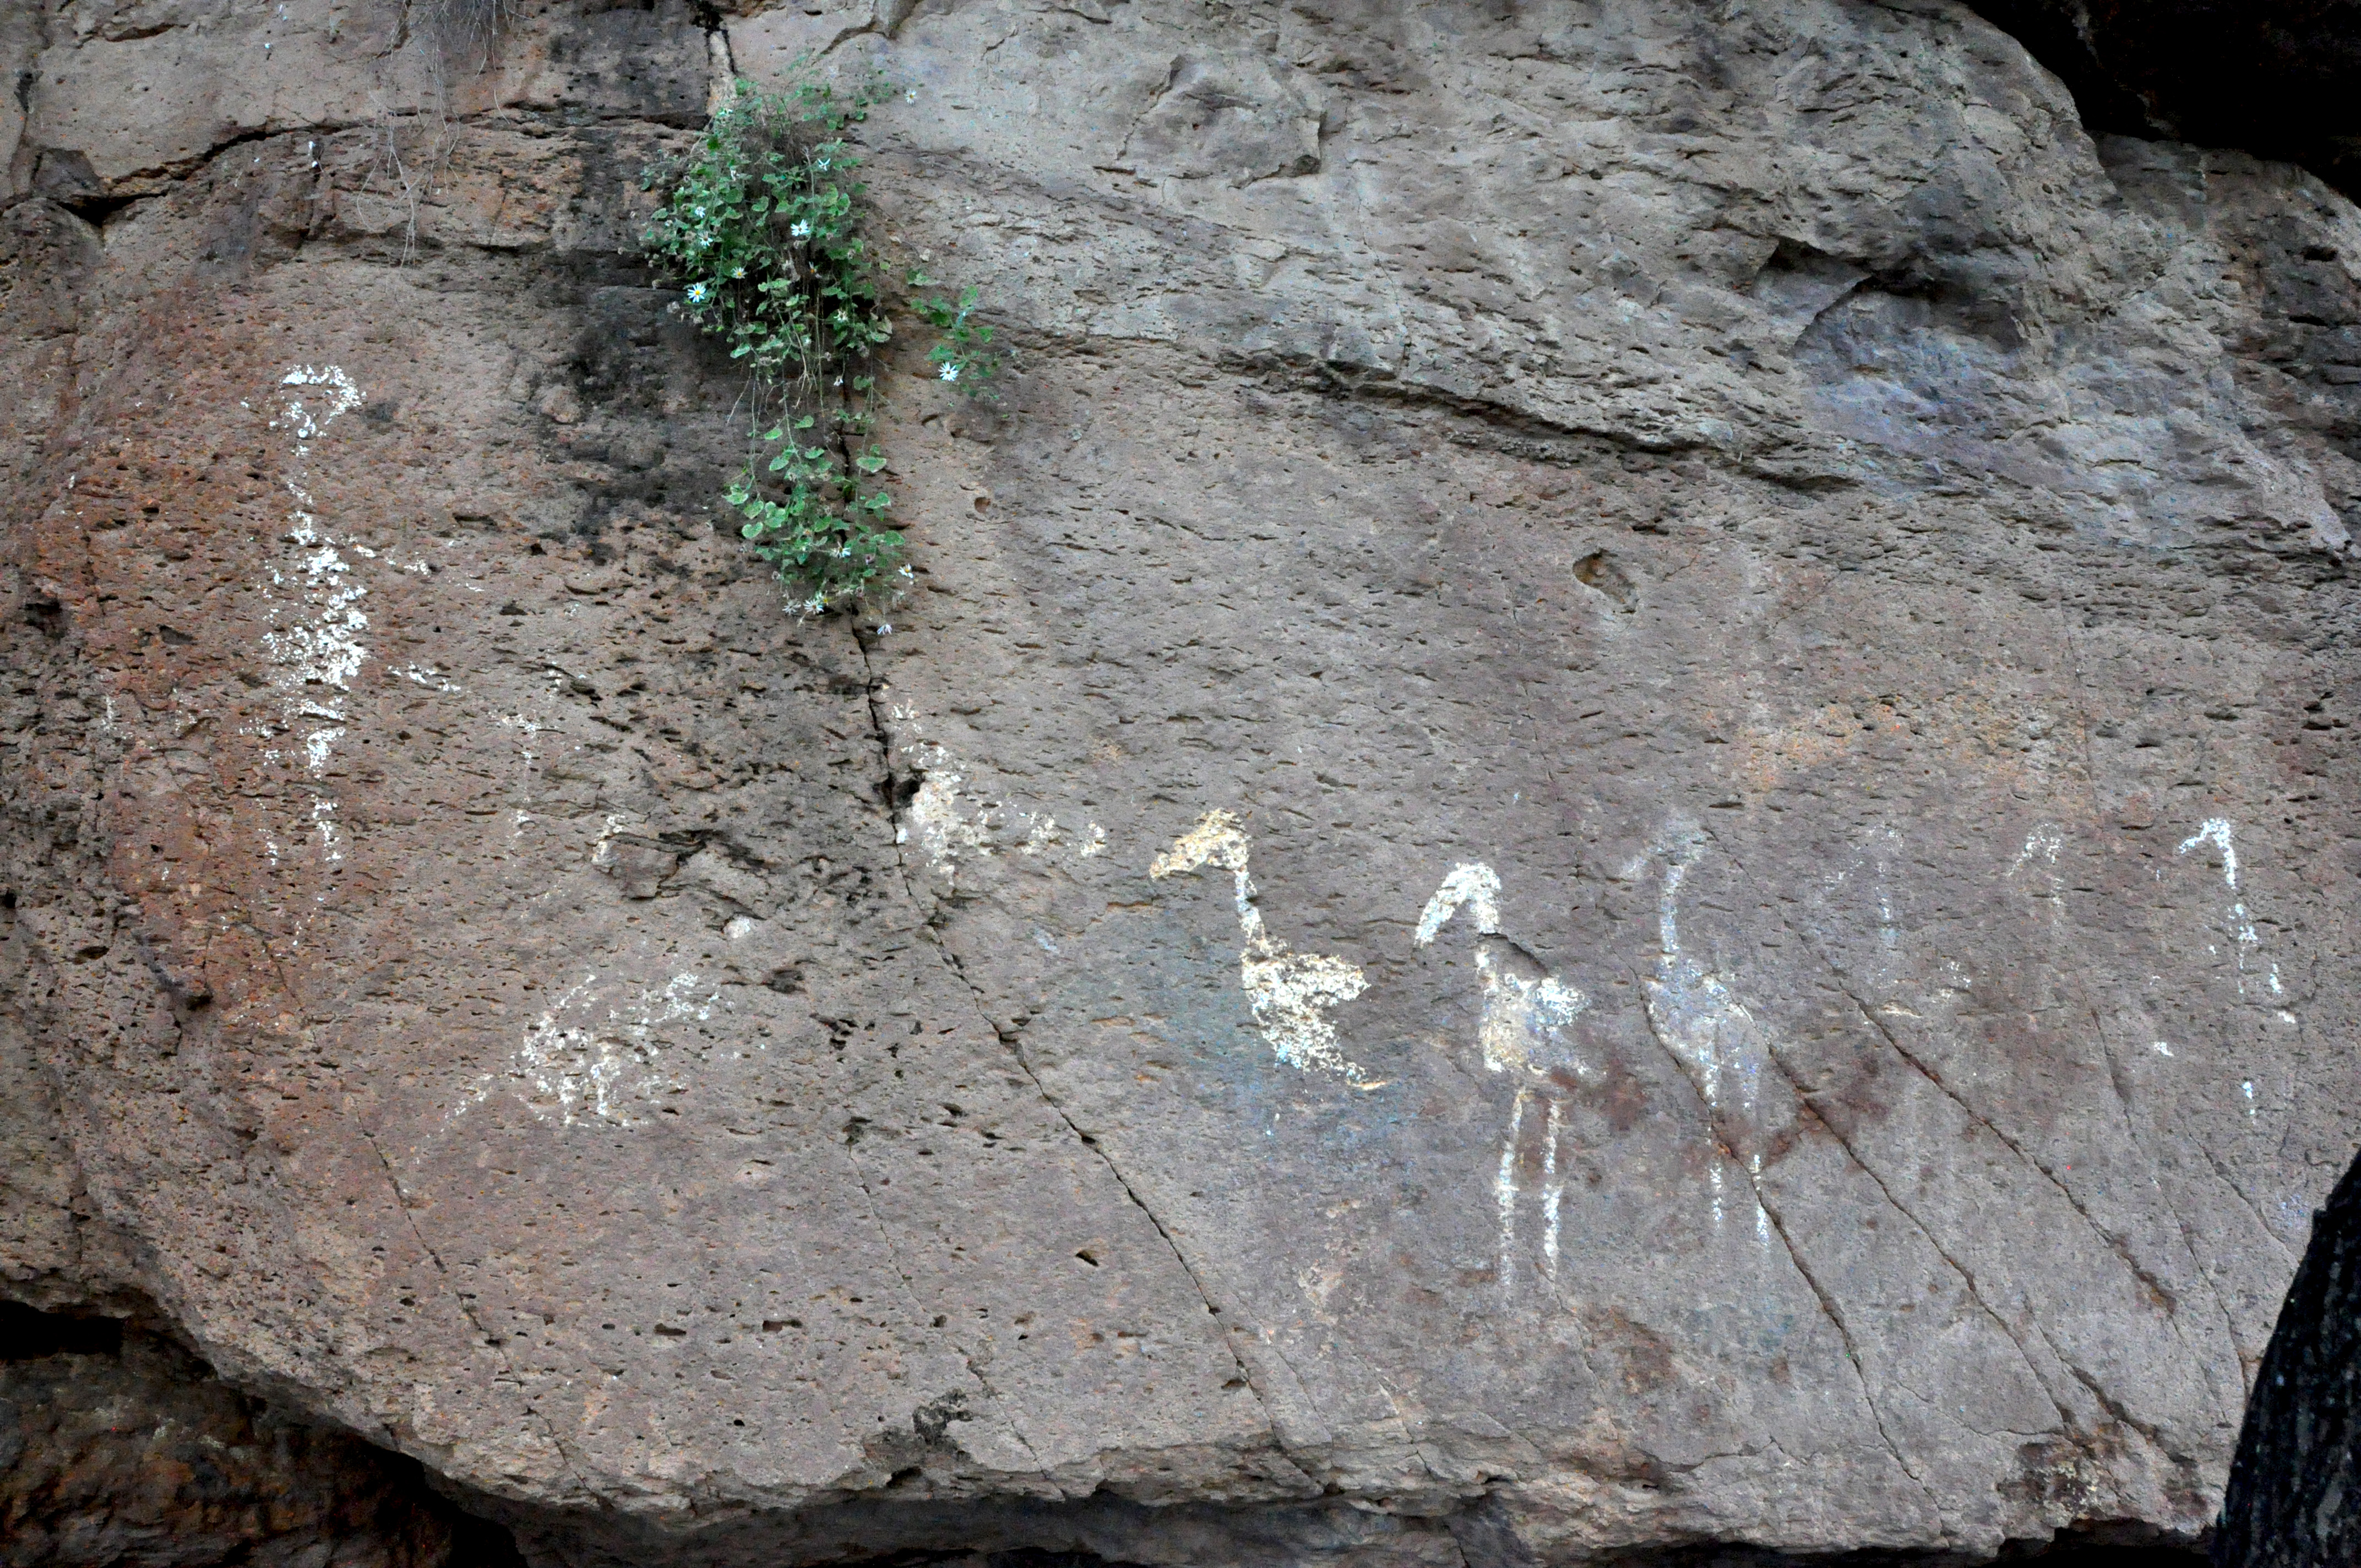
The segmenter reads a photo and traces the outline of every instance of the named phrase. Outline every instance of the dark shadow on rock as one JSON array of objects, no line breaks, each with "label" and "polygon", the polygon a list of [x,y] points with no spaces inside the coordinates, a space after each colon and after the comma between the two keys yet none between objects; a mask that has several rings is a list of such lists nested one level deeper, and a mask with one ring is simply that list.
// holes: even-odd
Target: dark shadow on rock
[{"label": "dark shadow on rock", "polygon": [[2361,1158],[2357,1158],[2313,1220],[2312,1237],[2257,1374],[2227,1490],[2213,1554],[2214,1568],[2338,1568],[2361,1561]]},{"label": "dark shadow on rock", "polygon": [[1819,1554],[1790,1554],[1756,1548],[1705,1545],[1670,1550],[1636,1550],[1591,1560],[1616,1568],[1961,1568],[1987,1562],[2037,1564],[2041,1568],[2205,1568],[2205,1552],[2187,1546],[2130,1543],[2133,1540],[2102,1528],[2061,1530],[2052,1542],[2011,1542],[1995,1560],[1953,1553],[1870,1551]]},{"label": "dark shadow on rock", "polygon": [[0,1559],[15,1568],[122,1564],[158,1568],[236,1563],[252,1568],[525,1568],[507,1529],[468,1512],[434,1486],[421,1465],[340,1430],[291,1419],[226,1385],[195,1354],[138,1321],[39,1311],[16,1303],[0,1303]]},{"label": "dark shadow on rock", "polygon": [[2091,132],[2167,137],[2301,163],[2350,194],[2361,192],[2361,0],[1970,0],[1972,8],[2012,35],[2069,87]]}]

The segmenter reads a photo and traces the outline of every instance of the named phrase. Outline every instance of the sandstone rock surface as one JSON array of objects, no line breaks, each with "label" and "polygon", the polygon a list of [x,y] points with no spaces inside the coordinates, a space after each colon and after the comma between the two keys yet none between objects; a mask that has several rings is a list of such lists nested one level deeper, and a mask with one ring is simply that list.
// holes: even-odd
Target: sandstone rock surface
[{"label": "sandstone rock surface", "polygon": [[[757,10],[96,1],[16,8],[0,26],[21,115],[0,122],[0,412],[7,444],[0,1266],[15,1297],[47,1307],[153,1300],[228,1379],[379,1441],[497,1500],[536,1562],[784,1562],[882,1550],[1057,1550],[1138,1563],[1544,1563],[1684,1542],[1983,1554],[2084,1523],[2193,1541],[2218,1507],[2249,1382],[2318,1203],[2353,1153],[2353,527],[2361,518],[2361,212],[2313,176],[2240,153],[2086,134],[2064,87],[1957,4],[1222,5],[829,0]],[[959,403],[904,342],[883,434],[917,579],[883,616],[798,624],[714,520],[737,385],[633,258],[642,167],[683,145],[733,71],[773,82],[805,51],[907,85],[867,128],[881,244],[983,294],[1012,356],[1003,405]]]}]

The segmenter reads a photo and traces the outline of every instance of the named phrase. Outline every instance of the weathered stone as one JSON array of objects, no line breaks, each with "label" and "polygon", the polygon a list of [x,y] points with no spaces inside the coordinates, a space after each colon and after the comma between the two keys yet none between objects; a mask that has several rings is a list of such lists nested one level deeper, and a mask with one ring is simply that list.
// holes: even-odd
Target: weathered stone
[{"label": "weathered stone", "polygon": [[[2166,142],[2088,137],[2059,82],[1958,5],[1066,7],[1011,3],[787,6],[723,18],[568,5],[402,31],[374,12],[41,12],[0,41],[32,71],[0,245],[7,446],[5,1075],[2,1266],[14,1293],[52,1303],[152,1298],[221,1372],[493,1496],[537,1561],[779,1562],[897,1550],[1082,1552],[1132,1562],[1548,1563],[1680,1544],[1983,1554],[2092,1523],[2190,1543],[2218,1506],[2247,1386],[2318,1198],[2350,1156],[2354,791],[2349,527],[2361,516],[2361,213],[2299,170]],[[882,616],[798,624],[714,519],[740,383],[633,260],[642,167],[674,150],[733,69],[770,82],[807,48],[906,84],[864,127],[885,258],[981,290],[1012,357],[1000,408],[961,404],[902,335],[881,433],[916,577]],[[89,182],[43,193],[50,154],[85,159]]]}]

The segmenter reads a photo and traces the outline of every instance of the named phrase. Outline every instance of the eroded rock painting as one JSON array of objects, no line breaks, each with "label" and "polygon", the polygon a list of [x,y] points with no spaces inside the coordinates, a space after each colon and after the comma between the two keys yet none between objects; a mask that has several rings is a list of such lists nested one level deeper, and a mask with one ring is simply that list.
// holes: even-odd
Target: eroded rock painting
[{"label": "eroded rock painting", "polygon": [[1330,1012],[1364,992],[1367,983],[1361,969],[1338,957],[1295,953],[1268,934],[1247,868],[1252,842],[1232,813],[1216,808],[1153,862],[1149,874],[1155,880],[1211,866],[1232,872],[1235,905],[1244,940],[1240,957],[1241,981],[1257,1025],[1280,1061],[1302,1070],[1333,1073],[1359,1087],[1368,1082],[1359,1066],[1343,1055]]},{"label": "eroded rock painting", "polygon": [[1495,1190],[1499,1212],[1499,1273],[1503,1291],[1514,1289],[1520,1213],[1527,1196],[1521,1186],[1522,1171],[1539,1168],[1543,1274],[1554,1282],[1561,1247],[1561,1213],[1565,1187],[1561,1143],[1565,1131],[1566,1093],[1599,1075],[1568,1031],[1575,1018],[1590,1005],[1585,993],[1549,973],[1532,954],[1502,934],[1499,912],[1500,878],[1488,863],[1455,865],[1422,910],[1413,939],[1416,946],[1428,947],[1464,907],[1472,920],[1482,1010],[1477,1039],[1487,1071],[1511,1075],[1517,1083],[1500,1147]]},{"label": "eroded rock painting", "polygon": [[[1658,949],[1653,977],[1646,981],[1646,1020],[1654,1037],[1680,1064],[1703,1102],[1709,1122],[1719,1129],[1731,1117],[1751,1129],[1760,1108],[1763,1074],[1772,1047],[1768,1030],[1734,994],[1725,981],[1684,948],[1680,928],[1680,897],[1686,878],[1710,849],[1710,837],[1694,825],[1675,823],[1653,843],[1649,858],[1661,865],[1658,897]],[[1718,1229],[1727,1213],[1725,1158],[1716,1157],[1709,1167],[1714,1222]],[[1760,1184],[1762,1157],[1758,1146],[1743,1156],[1750,1192]],[[1758,1197],[1752,1200],[1758,1242],[1768,1243],[1770,1219]]]}]

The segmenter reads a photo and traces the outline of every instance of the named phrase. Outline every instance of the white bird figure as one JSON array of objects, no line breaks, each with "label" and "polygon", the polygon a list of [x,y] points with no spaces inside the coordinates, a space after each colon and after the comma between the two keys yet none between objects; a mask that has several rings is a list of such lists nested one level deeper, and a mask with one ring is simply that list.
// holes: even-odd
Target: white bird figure
[{"label": "white bird figure", "polygon": [[[1543,1273],[1554,1283],[1560,1249],[1560,1212],[1564,1188],[1560,1146],[1565,1119],[1565,1094],[1572,1083],[1597,1076],[1565,1031],[1589,1004],[1584,992],[1557,980],[1525,950],[1501,934],[1499,909],[1501,881],[1490,866],[1478,862],[1455,865],[1422,910],[1413,944],[1428,947],[1462,907],[1470,907],[1477,930],[1476,956],[1482,1006],[1478,1040],[1487,1070],[1515,1073],[1518,1081],[1495,1180],[1500,1231],[1500,1277],[1504,1293],[1512,1289],[1521,1169],[1537,1152],[1542,1182]],[[1536,1099],[1545,1106],[1536,1150],[1526,1122]]]},{"label": "white bird figure", "polygon": [[[1744,1166],[1756,1197],[1755,1234],[1758,1245],[1768,1250],[1771,1219],[1758,1194],[1763,1168],[1758,1109],[1764,1067],[1770,1060],[1772,1036],[1719,977],[1683,948],[1679,922],[1679,897],[1691,869],[1704,857],[1710,838],[1692,824],[1675,822],[1651,846],[1664,864],[1659,891],[1659,955],[1654,977],[1645,982],[1648,1021],[1659,1042],[1676,1058],[1697,1088],[1719,1138],[1724,1136],[1725,1119],[1733,1116],[1749,1150]],[[1719,1232],[1726,1213],[1723,1173],[1719,1146],[1708,1168],[1715,1227]]]},{"label": "white bird figure", "polygon": [[1245,940],[1240,958],[1241,981],[1257,1026],[1280,1061],[1304,1071],[1322,1070],[1336,1073],[1356,1087],[1369,1087],[1359,1067],[1343,1055],[1327,1012],[1364,992],[1367,983],[1361,970],[1338,957],[1293,953],[1268,934],[1248,870],[1251,841],[1233,814],[1219,809],[1210,812],[1152,863],[1149,875],[1156,880],[1212,865],[1233,872],[1235,906]]},{"label": "white bird figure", "polygon": [[[2259,959],[2263,939],[2238,891],[2239,860],[2235,841],[2235,825],[2225,817],[2206,818],[2196,832],[2179,845],[2176,854],[2182,855],[2209,843],[2216,850],[2231,900],[2228,923],[2239,995],[2247,996],[2251,961]],[[2263,978],[2273,999],[2284,996],[2285,990],[2276,963],[2268,963]]]},{"label": "white bird figure", "polygon": [[1501,880],[1488,864],[1465,862],[1454,868],[1422,912],[1413,941],[1426,947],[1462,906],[1471,905],[1478,936],[1476,956],[1484,1003],[1479,1036],[1487,1069],[1496,1072],[1515,1069],[1540,1076],[1562,1059],[1579,1072],[1584,1070],[1564,1040],[1562,1029],[1589,1004],[1584,993],[1547,974],[1524,950],[1501,936],[1498,906]]}]

